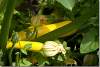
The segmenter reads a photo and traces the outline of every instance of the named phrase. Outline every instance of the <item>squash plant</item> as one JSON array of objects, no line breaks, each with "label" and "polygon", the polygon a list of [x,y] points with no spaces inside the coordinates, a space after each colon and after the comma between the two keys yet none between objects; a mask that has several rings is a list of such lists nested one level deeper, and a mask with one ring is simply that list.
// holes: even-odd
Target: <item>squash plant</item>
[{"label": "squash plant", "polygon": [[[99,33],[99,24],[98,17],[99,1],[97,0],[50,0],[19,0],[21,1],[13,0],[0,0],[0,63],[1,61],[0,65],[9,66],[57,66],[80,65],[98,65],[98,58],[97,53],[99,49],[99,37],[98,39]],[[91,56],[91,60],[87,58]],[[93,58],[96,58],[96,60],[93,60]]]}]

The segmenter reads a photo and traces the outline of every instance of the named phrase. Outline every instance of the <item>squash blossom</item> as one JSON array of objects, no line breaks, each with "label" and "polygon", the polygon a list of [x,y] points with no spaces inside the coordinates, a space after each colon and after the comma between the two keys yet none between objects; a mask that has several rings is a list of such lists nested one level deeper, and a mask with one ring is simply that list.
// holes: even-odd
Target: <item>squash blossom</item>
[{"label": "squash blossom", "polygon": [[39,37],[50,32],[62,27],[73,22],[70,21],[64,21],[62,22],[51,24],[40,26],[38,30],[38,37]]},{"label": "squash blossom", "polygon": [[[39,37],[48,33],[62,27],[71,23],[73,22],[71,21],[65,21],[57,23],[56,23],[44,25],[38,27],[37,36],[38,37]],[[19,39],[22,40],[26,40],[27,39],[26,35],[27,35],[25,31],[20,31],[19,33],[18,31]],[[31,26],[27,29],[32,32],[34,31],[34,27],[32,26]],[[75,31],[73,30],[66,35],[68,35],[72,34],[76,32],[76,29]],[[65,34],[66,34],[66,33],[65,32]]]},{"label": "squash blossom", "polygon": [[53,41],[48,41],[44,43],[43,49],[43,53],[42,54],[49,57],[52,56],[54,56],[59,53],[65,54],[66,52],[62,44],[59,44]]},{"label": "squash blossom", "polygon": [[[43,47],[43,43],[37,42],[24,41],[18,41],[14,46],[14,48],[21,49],[25,48],[26,45],[26,47],[30,46],[31,47],[27,50],[36,51],[40,51]],[[8,41],[6,48],[11,48],[13,44],[10,40],[10,42]]]}]

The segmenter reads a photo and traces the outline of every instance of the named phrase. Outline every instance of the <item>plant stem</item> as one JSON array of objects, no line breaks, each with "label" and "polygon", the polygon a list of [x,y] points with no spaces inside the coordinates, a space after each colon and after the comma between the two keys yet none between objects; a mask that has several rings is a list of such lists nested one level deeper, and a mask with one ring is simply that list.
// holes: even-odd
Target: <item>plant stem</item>
[{"label": "plant stem", "polygon": [[16,2],[15,4],[16,0],[8,0],[7,3],[6,9],[4,15],[4,17],[1,30],[0,37],[0,45],[1,43],[0,47],[2,50],[4,54],[3,55],[3,60],[6,64],[7,61],[5,60],[8,59],[4,57],[7,57],[6,52],[7,54],[6,50],[6,46],[8,38],[10,26],[11,25],[11,21],[13,14],[13,13],[15,6]]},{"label": "plant stem", "polygon": [[15,44],[14,42],[13,45],[9,53],[9,63],[12,67],[12,54]]},{"label": "plant stem", "polygon": [[21,54],[22,53],[18,52],[16,54],[16,66],[20,67],[20,63],[19,62],[20,60],[19,59],[21,58]]},{"label": "plant stem", "polygon": [[38,31],[38,27],[40,23],[39,16],[41,15],[45,5],[46,1],[47,0],[41,0],[43,1],[39,4],[40,8],[38,12],[33,26],[34,26],[34,34],[35,32],[34,36],[36,36],[34,38],[36,39],[38,35],[37,36]]}]

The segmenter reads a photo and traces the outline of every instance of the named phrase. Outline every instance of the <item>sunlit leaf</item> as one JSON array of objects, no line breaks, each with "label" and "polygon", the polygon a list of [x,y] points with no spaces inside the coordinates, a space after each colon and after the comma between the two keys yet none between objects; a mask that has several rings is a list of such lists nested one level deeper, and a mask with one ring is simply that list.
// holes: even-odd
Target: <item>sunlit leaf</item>
[{"label": "sunlit leaf", "polygon": [[21,65],[19,66],[29,66],[33,63],[30,62],[26,59],[21,59],[19,64]]},{"label": "sunlit leaf", "polygon": [[27,51],[25,49],[21,49],[21,52],[26,55],[27,55]]},{"label": "sunlit leaf", "polygon": [[72,8],[73,8],[75,4],[75,0],[55,0],[58,2],[66,8],[70,10],[72,10]]},{"label": "sunlit leaf", "polygon": [[[96,32],[93,28],[93,30],[88,31],[84,36],[80,46],[80,52],[83,53],[88,53],[94,51],[98,48],[99,45],[97,40],[98,38],[96,36]],[[97,39],[96,40],[96,38],[97,38]]]},{"label": "sunlit leaf", "polygon": [[57,59],[59,61],[63,61],[63,59],[61,55],[59,55]]}]

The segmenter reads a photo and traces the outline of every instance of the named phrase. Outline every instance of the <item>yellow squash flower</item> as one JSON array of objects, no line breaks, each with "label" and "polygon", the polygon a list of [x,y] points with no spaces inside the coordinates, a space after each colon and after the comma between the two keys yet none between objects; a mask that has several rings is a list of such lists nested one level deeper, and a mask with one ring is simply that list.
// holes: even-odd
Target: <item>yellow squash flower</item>
[{"label": "yellow squash flower", "polygon": [[[43,25],[39,27],[38,28],[38,32],[37,33],[38,37],[39,37],[48,33],[62,27],[71,23],[73,22],[71,21],[65,21],[61,22],[52,24]],[[21,40],[26,40],[27,39],[26,36],[27,35],[25,31],[20,31],[22,32],[18,32],[19,38]],[[72,31],[67,34],[66,32],[65,34],[69,35],[74,33],[78,30],[72,30]],[[28,29],[29,31],[33,32],[34,30],[34,28],[30,26]],[[22,37],[22,35],[23,35],[23,36]]]},{"label": "yellow squash flower", "polygon": [[71,21],[64,21],[62,22],[51,24],[40,26],[38,30],[38,36],[41,36],[55,30],[64,26],[71,23]]},{"label": "yellow squash flower", "polygon": [[[18,41],[15,45],[14,47],[18,49],[26,48],[24,47],[28,45],[29,46],[31,46],[31,48],[27,50],[36,51],[40,51],[43,47],[43,43],[37,42],[24,41]],[[11,48],[13,44],[11,41],[9,43],[8,41],[6,48]]]}]

